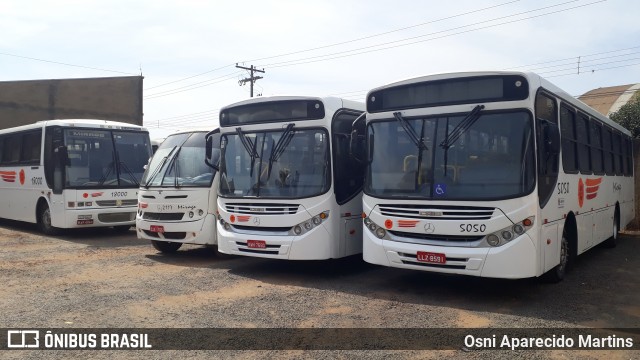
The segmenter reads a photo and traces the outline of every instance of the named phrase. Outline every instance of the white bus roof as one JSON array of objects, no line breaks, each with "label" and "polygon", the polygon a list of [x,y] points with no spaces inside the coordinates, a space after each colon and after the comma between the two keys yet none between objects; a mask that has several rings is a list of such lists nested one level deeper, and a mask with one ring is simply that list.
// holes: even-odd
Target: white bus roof
[{"label": "white bus roof", "polygon": [[146,128],[138,125],[114,121],[90,119],[57,119],[55,120],[48,120],[38,121],[32,124],[9,128],[0,130],[0,134],[10,133],[41,128],[44,126],[53,126],[76,127],[93,128],[134,130],[147,131]]},{"label": "white bus roof", "polygon": [[576,98],[545,79],[539,75],[532,72],[504,71],[476,71],[472,72],[459,72],[432,74],[398,81],[374,88],[367,93],[366,100],[372,92],[388,88],[429,81],[480,76],[503,75],[519,75],[523,76],[529,80],[530,89],[536,89],[540,87],[549,91],[554,94],[565,102],[571,105],[610,126],[630,136],[630,131],[623,127]]},{"label": "white bus roof", "polygon": [[337,97],[328,97],[306,96],[292,96],[285,95],[281,96],[277,96],[257,97],[230,104],[220,109],[221,112],[231,107],[259,103],[276,101],[299,100],[320,100],[327,108],[336,110],[342,108],[347,108],[365,111],[365,107],[364,103],[356,101],[344,99]]}]

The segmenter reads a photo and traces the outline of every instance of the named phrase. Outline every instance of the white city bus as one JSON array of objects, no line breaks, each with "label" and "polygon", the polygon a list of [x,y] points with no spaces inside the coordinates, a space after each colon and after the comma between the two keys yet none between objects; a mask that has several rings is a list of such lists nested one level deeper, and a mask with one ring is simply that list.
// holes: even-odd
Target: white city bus
[{"label": "white city bus", "polygon": [[73,119],[40,121],[34,124],[0,130],[0,197],[4,200],[0,210],[0,217],[36,223],[44,234],[55,234],[62,228],[113,226],[116,230],[125,231],[134,225],[137,205],[137,189],[151,150],[149,135],[145,128],[124,123],[100,120]]},{"label": "white city bus", "polygon": [[[138,238],[150,240],[155,249],[167,253],[178,251],[182,244],[216,245],[216,203],[218,183],[217,171],[205,163],[205,151],[207,130],[184,130],[170,135],[160,144],[146,169],[138,195],[139,207],[136,224]],[[214,135],[213,143],[219,144],[219,135]]]},{"label": "white city bus", "polygon": [[364,233],[363,256],[366,262],[393,267],[498,278],[521,278],[545,275],[549,280],[558,281],[563,278],[567,266],[574,257],[603,242],[614,246],[619,231],[635,217],[632,145],[628,131],[535,74],[514,72],[473,72],[435,75],[398,82],[371,90],[367,96],[367,166],[363,200]]},{"label": "white city bus", "polygon": [[363,178],[363,164],[356,161],[349,155],[349,141],[352,124],[364,111],[364,104],[338,98],[294,97],[279,96],[259,98],[243,101],[223,108],[220,113],[221,138],[220,183],[218,202],[219,219],[218,234],[218,251],[229,254],[292,260],[337,258],[362,253],[361,199]]}]

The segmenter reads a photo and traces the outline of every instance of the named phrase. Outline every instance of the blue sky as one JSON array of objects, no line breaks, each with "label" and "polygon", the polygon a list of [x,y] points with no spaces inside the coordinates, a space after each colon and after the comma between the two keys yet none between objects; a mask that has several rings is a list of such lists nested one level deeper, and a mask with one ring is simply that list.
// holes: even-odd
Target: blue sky
[{"label": "blue sky", "polygon": [[266,71],[256,85],[256,92],[265,95],[336,95],[363,101],[367,90],[393,81],[439,72],[506,69],[536,71],[574,96],[595,88],[640,82],[640,0],[529,0],[455,1],[379,0],[255,1],[153,1],[131,0],[93,1],[67,0],[0,0],[0,81],[133,75],[144,74],[144,122],[156,137],[177,129],[216,126],[218,108],[248,98],[250,89],[237,83],[248,74],[233,67],[235,63],[254,64]]}]

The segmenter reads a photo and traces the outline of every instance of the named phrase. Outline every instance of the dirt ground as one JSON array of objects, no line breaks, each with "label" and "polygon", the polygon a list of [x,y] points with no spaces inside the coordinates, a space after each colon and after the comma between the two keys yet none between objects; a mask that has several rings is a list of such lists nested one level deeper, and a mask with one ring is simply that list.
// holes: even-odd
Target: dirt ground
[{"label": "dirt ground", "polygon": [[[367,264],[358,257],[329,261],[293,262],[217,255],[212,248],[185,246],[174,255],[159,254],[149,243],[137,239],[133,230],[123,235],[106,229],[71,231],[57,238],[39,235],[34,225],[0,220],[0,270],[2,282],[0,289],[0,328],[274,328],[306,328],[321,327],[344,328],[402,328],[411,327],[494,328],[526,327],[559,328],[580,326],[610,328],[640,328],[640,283],[637,278],[640,265],[640,236],[623,235],[615,249],[596,248],[581,256],[566,279],[560,284],[545,284],[535,279],[513,280],[484,279],[387,268]],[[1,358],[134,358],[142,356],[157,358],[302,358],[476,358],[480,359],[513,358],[515,354],[507,351],[312,351],[156,351],[141,353],[122,351],[21,351],[0,351]],[[623,359],[640,358],[640,351],[555,351],[525,351],[517,354],[526,358],[592,358]]]}]

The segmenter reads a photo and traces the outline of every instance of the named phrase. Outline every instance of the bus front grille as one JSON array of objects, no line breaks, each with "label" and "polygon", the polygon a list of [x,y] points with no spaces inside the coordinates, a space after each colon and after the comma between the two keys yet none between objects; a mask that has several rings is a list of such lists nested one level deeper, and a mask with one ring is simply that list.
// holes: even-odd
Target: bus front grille
[{"label": "bus front grille", "polygon": [[186,232],[163,232],[161,237],[160,233],[147,230],[143,230],[146,235],[160,239],[162,239],[181,240],[186,238]]},{"label": "bus front grille", "polygon": [[237,247],[238,245],[238,250],[241,252],[259,254],[278,255],[281,245],[266,245],[266,248],[262,249],[258,248],[249,248],[246,242],[236,242]]},{"label": "bus front grille", "polygon": [[[136,206],[138,203],[137,199],[125,199],[121,200],[99,200],[95,203],[99,206],[106,206],[104,207],[111,206],[109,207],[116,206]],[[119,204],[117,203],[120,202]]]},{"label": "bus front grille", "polygon": [[388,232],[393,235],[399,237],[409,239],[414,239],[434,241],[461,242],[475,242],[480,240],[484,238],[484,235],[475,236],[469,235],[445,235],[431,234],[415,233],[396,231],[389,230]]},{"label": "bus front grille", "polygon": [[460,206],[450,205],[424,205],[402,204],[380,204],[379,208],[382,215],[387,216],[422,219],[439,220],[487,220],[491,218],[496,208],[490,207]]},{"label": "bus front grille", "polygon": [[178,221],[182,219],[184,215],[184,213],[164,213],[148,212],[144,212],[142,216],[143,220],[164,221]]},{"label": "bus front grille", "polygon": [[296,214],[299,208],[299,204],[288,204],[266,203],[229,203],[225,204],[225,208],[228,212],[241,214],[264,215],[273,215]]},{"label": "bus front grille", "polygon": [[135,220],[136,212],[122,212],[120,213],[108,213],[98,214],[98,220],[103,223],[110,223],[127,222]]}]

